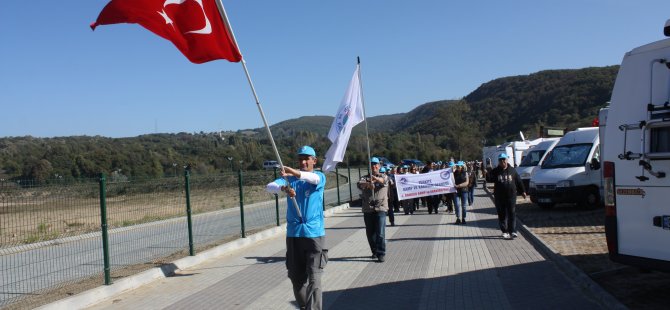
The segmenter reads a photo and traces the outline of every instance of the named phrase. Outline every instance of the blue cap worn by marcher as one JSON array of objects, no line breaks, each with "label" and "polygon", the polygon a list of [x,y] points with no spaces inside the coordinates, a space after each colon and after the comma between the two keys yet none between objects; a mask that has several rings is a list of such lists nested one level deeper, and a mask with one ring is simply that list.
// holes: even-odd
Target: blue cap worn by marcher
[{"label": "blue cap worn by marcher", "polygon": [[382,167],[383,168],[380,168],[379,172],[381,173],[385,173],[386,172],[386,168]]},{"label": "blue cap worn by marcher", "polygon": [[507,159],[509,158],[507,154],[503,153],[499,155],[498,158],[499,159]]},{"label": "blue cap worn by marcher", "polygon": [[463,161],[458,161],[456,165],[461,166],[465,166],[465,162]]},{"label": "blue cap worn by marcher", "polygon": [[314,149],[312,147],[308,146],[302,146],[298,151],[298,155],[307,155],[311,156],[316,157],[316,153]]},{"label": "blue cap worn by marcher", "polygon": [[455,165],[455,163],[453,162],[449,162],[448,165],[450,167],[454,167]]},{"label": "blue cap worn by marcher", "polygon": [[371,163],[376,164],[380,163],[380,160],[376,157],[372,157],[371,159]]}]

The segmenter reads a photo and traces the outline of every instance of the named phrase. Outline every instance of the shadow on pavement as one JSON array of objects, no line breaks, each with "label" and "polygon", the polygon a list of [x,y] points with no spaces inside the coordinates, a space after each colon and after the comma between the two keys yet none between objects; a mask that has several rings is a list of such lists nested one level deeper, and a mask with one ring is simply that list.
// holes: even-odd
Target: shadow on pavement
[{"label": "shadow on pavement", "polygon": [[[497,309],[502,308],[523,309],[558,308],[568,307],[572,309],[598,309],[602,307],[580,293],[566,277],[560,276],[552,263],[544,261],[499,268],[466,272],[444,277],[417,279],[378,284],[333,291],[323,292],[323,305],[325,309],[471,309]],[[372,265],[381,270],[391,261],[385,263]],[[501,284],[497,286],[492,283],[499,279]],[[500,304],[507,299],[510,304]],[[568,300],[570,305],[565,305]],[[366,279],[360,279],[363,283]]]}]

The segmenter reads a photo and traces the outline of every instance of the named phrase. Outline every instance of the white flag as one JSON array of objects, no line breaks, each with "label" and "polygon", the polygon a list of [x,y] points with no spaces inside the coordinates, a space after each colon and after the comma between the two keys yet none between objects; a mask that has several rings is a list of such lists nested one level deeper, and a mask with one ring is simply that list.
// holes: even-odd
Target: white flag
[{"label": "white flag", "polygon": [[329,140],[333,143],[327,152],[325,161],[322,168],[323,171],[333,171],[338,162],[342,162],[351,133],[354,126],[360,123],[364,120],[362,97],[359,78],[359,66],[357,66],[351,81],[332,124],[328,136]]}]

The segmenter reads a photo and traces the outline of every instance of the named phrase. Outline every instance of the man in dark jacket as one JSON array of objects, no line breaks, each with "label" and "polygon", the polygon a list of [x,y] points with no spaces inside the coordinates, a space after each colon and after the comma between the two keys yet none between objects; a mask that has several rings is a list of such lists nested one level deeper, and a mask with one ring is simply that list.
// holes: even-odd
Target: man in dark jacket
[{"label": "man in dark jacket", "polygon": [[508,156],[503,153],[498,158],[498,166],[490,171],[487,176],[487,182],[494,182],[494,200],[498,215],[500,226],[504,239],[511,239],[517,237],[515,217],[515,210],[517,190],[521,191],[525,200],[527,198],[524,186],[518,174],[512,166],[507,162]]}]

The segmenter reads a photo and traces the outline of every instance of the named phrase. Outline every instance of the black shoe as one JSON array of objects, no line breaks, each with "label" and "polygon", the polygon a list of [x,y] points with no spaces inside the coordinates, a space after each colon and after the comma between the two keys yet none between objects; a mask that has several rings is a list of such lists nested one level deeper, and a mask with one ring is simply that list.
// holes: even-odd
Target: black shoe
[{"label": "black shoe", "polygon": [[455,223],[456,224],[461,224],[461,219],[457,219]]},{"label": "black shoe", "polygon": [[391,223],[390,226],[395,226],[395,224],[393,223]]},{"label": "black shoe", "polygon": [[384,255],[380,255],[379,257],[378,255],[378,262],[383,263],[385,261],[385,257]]},{"label": "black shoe", "polygon": [[377,255],[373,253],[371,256],[371,259],[377,259]]},{"label": "black shoe", "polygon": [[466,220],[464,218],[462,221],[463,226],[464,225],[466,224]]}]

